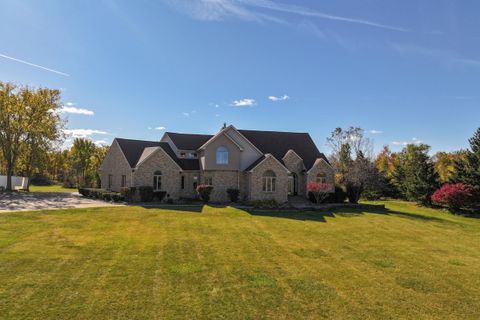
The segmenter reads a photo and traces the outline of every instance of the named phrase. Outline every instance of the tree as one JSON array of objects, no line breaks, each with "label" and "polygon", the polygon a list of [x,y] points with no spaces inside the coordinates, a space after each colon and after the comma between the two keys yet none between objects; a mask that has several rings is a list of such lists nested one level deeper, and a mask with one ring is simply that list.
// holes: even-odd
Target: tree
[{"label": "tree", "polygon": [[386,178],[391,179],[395,170],[396,162],[396,153],[392,153],[388,146],[384,146],[382,150],[378,155],[375,161],[375,165],[379,172],[383,174]]},{"label": "tree", "polygon": [[474,134],[469,140],[470,146],[470,150],[466,150],[463,154],[463,157],[460,157],[454,160],[454,169],[452,174],[449,180],[452,183],[463,183],[471,186],[478,192],[480,192],[480,128],[478,128]]},{"label": "tree", "polygon": [[431,204],[431,196],[438,186],[438,175],[434,169],[434,165],[428,154],[430,147],[424,144],[408,144],[398,156],[398,164],[394,172],[393,181],[403,196],[410,201],[415,201],[425,205]]},{"label": "tree", "polygon": [[455,169],[454,164],[456,159],[463,156],[461,152],[450,153],[446,152],[439,152],[434,155],[433,160],[435,164],[435,169],[439,176],[440,182],[444,183],[449,181]]},{"label": "tree", "polygon": [[352,203],[358,203],[364,191],[367,186],[372,186],[376,183],[375,180],[378,176],[377,174],[378,172],[375,167],[373,163],[362,155],[364,154],[360,152],[354,161],[352,161],[347,171],[344,176],[344,182],[348,199]]},{"label": "tree", "polygon": [[372,154],[372,144],[370,139],[364,136],[364,130],[359,127],[349,127],[348,129],[336,128],[327,139],[327,142],[332,150],[334,156],[338,159],[342,149],[346,144],[348,145],[350,150],[356,157],[360,152],[367,157],[370,157]]},{"label": "tree", "polygon": [[41,152],[40,148],[46,149],[53,142],[59,139],[61,135],[62,123],[58,111],[61,106],[60,99],[60,91],[50,89],[42,88],[35,90],[28,87],[19,87],[9,83],[0,82],[0,145],[2,157],[5,161],[7,180],[7,190],[12,191],[12,185],[11,179],[20,156],[26,158],[27,171],[31,171],[31,165],[30,161],[34,163],[33,157]]},{"label": "tree", "polygon": [[76,138],[73,143],[71,150],[72,157],[77,174],[77,182],[78,186],[87,186],[90,181],[87,181],[87,172],[91,169],[91,165],[94,160],[95,162],[95,144],[91,140],[82,138]]}]

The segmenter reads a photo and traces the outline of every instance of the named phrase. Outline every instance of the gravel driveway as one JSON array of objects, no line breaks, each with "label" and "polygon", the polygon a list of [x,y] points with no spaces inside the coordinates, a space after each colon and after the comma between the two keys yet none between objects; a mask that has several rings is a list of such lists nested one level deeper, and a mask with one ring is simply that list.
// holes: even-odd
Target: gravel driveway
[{"label": "gravel driveway", "polygon": [[12,193],[0,192],[0,212],[24,211],[43,210],[78,208],[96,207],[115,206],[119,206],[116,204],[111,204],[103,201],[84,198],[79,193],[46,193],[24,192],[14,192]]}]

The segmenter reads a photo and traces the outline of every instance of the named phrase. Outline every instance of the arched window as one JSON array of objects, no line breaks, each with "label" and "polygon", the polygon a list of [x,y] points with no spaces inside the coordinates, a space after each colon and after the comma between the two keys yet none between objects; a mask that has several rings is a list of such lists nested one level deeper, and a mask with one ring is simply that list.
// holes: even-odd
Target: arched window
[{"label": "arched window", "polygon": [[263,174],[262,181],[262,190],[265,192],[275,192],[276,188],[276,175],[273,171],[269,170],[268,170]]},{"label": "arched window", "polygon": [[316,182],[319,183],[325,183],[327,182],[326,175],[325,173],[318,173],[316,177]]},{"label": "arched window", "polygon": [[228,150],[225,146],[221,146],[217,148],[216,155],[216,164],[224,165],[228,165],[229,155]]},{"label": "arched window", "polygon": [[157,191],[162,189],[162,175],[161,171],[155,171],[153,177],[153,189]]}]

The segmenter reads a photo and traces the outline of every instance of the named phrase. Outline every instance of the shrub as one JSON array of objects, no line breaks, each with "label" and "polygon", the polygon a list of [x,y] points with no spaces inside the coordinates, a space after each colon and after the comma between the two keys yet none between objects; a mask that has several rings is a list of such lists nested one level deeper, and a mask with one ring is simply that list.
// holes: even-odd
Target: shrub
[{"label": "shrub", "polygon": [[124,196],[123,196],[119,193],[112,193],[111,198],[112,201],[117,202],[123,201],[125,199]]},{"label": "shrub", "polygon": [[135,187],[125,187],[120,189],[120,194],[122,198],[126,201],[130,202],[133,201],[136,189]]},{"label": "shrub", "polygon": [[139,189],[140,200],[143,202],[149,202],[153,201],[154,194],[153,187],[151,186],[141,186],[137,189]]},{"label": "shrub", "polygon": [[332,184],[324,183],[313,182],[309,182],[307,185],[307,191],[314,197],[315,201],[317,204],[321,203],[326,199],[333,187],[333,185]]},{"label": "shrub", "polygon": [[226,190],[226,191],[230,199],[230,201],[235,203],[238,202],[239,197],[240,193],[240,189],[230,188]]},{"label": "shrub", "polygon": [[278,202],[274,199],[268,199],[264,200],[253,200],[248,202],[248,205],[252,206],[254,208],[261,208],[272,209],[279,208],[279,206]]},{"label": "shrub", "polygon": [[204,203],[208,203],[210,200],[210,195],[213,190],[213,186],[209,185],[198,185],[196,189],[197,192]]},{"label": "shrub", "polygon": [[104,201],[111,201],[112,199],[112,193],[108,192],[106,192],[102,194],[102,197]]},{"label": "shrub", "polygon": [[353,184],[348,183],[346,186],[346,195],[350,203],[354,203],[354,204],[358,203],[358,202],[363,191],[363,187],[361,185]]},{"label": "shrub", "polygon": [[154,198],[158,200],[156,201],[162,201],[165,197],[168,194],[164,191],[154,191],[153,194],[154,194]]},{"label": "shrub", "polygon": [[474,190],[471,186],[461,183],[454,184],[450,184],[446,183],[442,187],[435,191],[431,198],[433,202],[438,204],[447,206],[451,210],[457,210],[463,208],[468,208],[474,205],[477,197]]},{"label": "shrub", "polygon": [[[334,192],[328,194],[327,198],[322,202],[325,203],[344,203],[347,197],[346,193],[343,189],[343,188],[339,186],[335,186]],[[309,193],[309,200],[313,202],[315,202],[315,200],[314,196]]]}]

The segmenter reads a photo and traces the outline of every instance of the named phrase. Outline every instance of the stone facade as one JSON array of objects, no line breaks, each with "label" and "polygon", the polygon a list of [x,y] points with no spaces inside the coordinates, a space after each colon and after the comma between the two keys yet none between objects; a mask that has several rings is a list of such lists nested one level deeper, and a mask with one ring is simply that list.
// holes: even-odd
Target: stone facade
[{"label": "stone facade", "polygon": [[180,174],[180,178],[181,180],[183,175],[184,179],[184,183],[182,189],[182,184],[180,179],[179,190],[179,195],[181,198],[190,199],[194,199],[198,197],[195,187],[196,184],[200,184],[200,171],[185,171]]},{"label": "stone facade", "polygon": [[[132,186],[132,169],[126,159],[118,144],[119,143],[114,142],[111,147],[104,160],[99,170],[99,174],[101,179],[101,189],[109,189],[113,191],[119,192],[121,188],[122,176],[124,175],[126,179],[126,187]],[[109,181],[109,175],[111,175],[111,186],[108,185]]]},{"label": "stone facade", "polygon": [[307,176],[307,184],[310,182],[316,182],[318,173],[322,173],[326,175],[326,183],[332,184],[332,188],[331,190],[333,193],[334,189],[335,181],[334,170],[325,160],[321,159],[317,159],[312,168],[308,171]]},{"label": "stone facade", "polygon": [[[248,195],[249,200],[266,200],[273,199],[280,203],[288,202],[288,173],[285,167],[271,155],[267,155],[265,160],[256,166],[249,174],[249,197]],[[263,191],[263,178],[266,171],[270,170],[274,172],[276,177],[276,187],[274,192],[267,192]]]},{"label": "stone facade", "polygon": [[161,191],[167,192],[167,197],[174,199],[179,199],[181,194],[181,169],[161,148],[159,148],[147,158],[143,161],[133,174],[133,185],[138,187],[141,186],[153,186],[153,178],[155,171],[161,171],[161,176],[162,186]]},{"label": "stone facade", "polygon": [[291,175],[296,175],[296,189],[298,195],[305,195],[306,193],[305,165],[304,164],[303,159],[298,156],[293,150],[289,150],[286,154],[282,159],[286,168],[291,172]]},{"label": "stone facade", "polygon": [[[240,171],[221,171],[214,170],[210,171],[202,171],[201,176],[201,183],[204,184],[205,182],[205,178],[211,178],[213,187],[213,190],[211,196],[211,201],[216,202],[228,202],[229,198],[226,191],[230,188],[242,190],[244,181],[243,176]],[[240,195],[241,200],[242,195]]]}]

